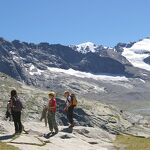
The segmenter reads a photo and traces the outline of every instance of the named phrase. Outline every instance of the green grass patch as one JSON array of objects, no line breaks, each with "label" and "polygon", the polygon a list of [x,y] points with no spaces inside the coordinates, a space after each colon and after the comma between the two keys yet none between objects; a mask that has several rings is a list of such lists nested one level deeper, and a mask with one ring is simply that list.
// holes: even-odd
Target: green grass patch
[{"label": "green grass patch", "polygon": [[116,150],[121,150],[122,145],[124,147],[125,145],[125,150],[150,150],[150,138],[146,138],[133,136],[129,135],[117,135],[115,142],[116,148]]},{"label": "green grass patch", "polygon": [[0,142],[0,150],[19,150],[19,148],[17,148],[11,145],[9,145],[6,143]]}]

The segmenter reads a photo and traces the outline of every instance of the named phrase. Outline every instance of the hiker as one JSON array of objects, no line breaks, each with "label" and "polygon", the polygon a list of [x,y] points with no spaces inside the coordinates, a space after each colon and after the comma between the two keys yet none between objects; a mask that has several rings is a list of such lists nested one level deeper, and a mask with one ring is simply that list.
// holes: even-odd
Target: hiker
[{"label": "hiker", "polygon": [[7,108],[5,116],[7,121],[8,118],[10,122],[11,120],[12,122],[12,117],[11,113],[10,104],[11,101],[9,100],[7,104]]},{"label": "hiker", "polygon": [[21,134],[22,130],[21,116],[21,112],[23,108],[23,107],[22,103],[17,95],[17,91],[16,90],[12,90],[11,93],[10,101],[10,105],[11,113],[13,118],[15,129],[15,134]]},{"label": "hiker", "polygon": [[66,99],[66,108],[65,106],[64,110],[67,114],[67,118],[70,124],[69,127],[70,128],[74,127],[74,125],[73,114],[75,105],[72,105],[72,98],[70,93],[68,92],[70,91],[66,91],[64,92],[64,96]]},{"label": "hiker", "polygon": [[47,127],[47,107],[48,106],[44,105],[41,116],[40,120],[41,122],[44,118],[45,123],[45,127]]},{"label": "hiker", "polygon": [[[56,96],[55,92],[51,92],[47,95],[49,96],[48,109],[48,117],[47,115],[48,120],[49,128],[52,134],[55,133],[55,134],[58,133],[58,128],[55,117],[56,109],[56,101],[55,96]],[[55,132],[53,132],[53,130],[54,128]]]}]

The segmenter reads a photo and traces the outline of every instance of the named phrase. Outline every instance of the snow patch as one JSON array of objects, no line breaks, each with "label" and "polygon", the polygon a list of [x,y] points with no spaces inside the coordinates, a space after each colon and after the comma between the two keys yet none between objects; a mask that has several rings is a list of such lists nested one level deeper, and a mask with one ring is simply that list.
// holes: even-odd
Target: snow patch
[{"label": "snow patch", "polygon": [[105,92],[105,88],[103,87],[94,86],[94,88],[93,92],[95,92],[96,94],[97,91],[101,92]]},{"label": "snow patch", "polygon": [[145,39],[136,43],[130,48],[124,48],[124,50],[122,54],[122,56],[126,57],[126,58],[133,66],[143,69],[150,71],[150,65],[148,65],[148,64],[144,62],[144,59],[150,56],[150,39]]},{"label": "snow patch", "polygon": [[17,54],[16,53],[12,51],[8,52],[13,55]]},{"label": "snow patch", "polygon": [[35,66],[32,64],[30,67],[31,72],[34,68],[35,70]]},{"label": "snow patch", "polygon": [[20,60],[27,60],[25,58],[18,56],[15,52],[11,51],[9,53],[11,54],[14,61],[20,63]]},{"label": "snow patch", "polygon": [[136,43],[131,47],[132,49],[141,50],[145,50],[150,51],[150,39],[144,39]]},{"label": "snow patch", "polygon": [[124,76],[116,76],[102,75],[95,75],[91,73],[83,72],[71,69],[71,68],[67,70],[58,68],[48,67],[48,70],[53,72],[62,73],[68,74],[71,75],[82,78],[89,78],[97,80],[107,80],[111,81],[109,80],[116,81],[128,81],[128,79]]},{"label": "snow patch", "polygon": [[26,67],[26,71],[28,71],[30,75],[33,75],[31,76],[36,75],[41,75],[44,71],[39,69],[32,64],[27,64],[31,66],[30,67]]},{"label": "snow patch", "polygon": [[143,79],[140,79],[141,82],[146,83]]},{"label": "snow patch", "polygon": [[13,60],[18,63],[20,63],[20,58],[14,55],[13,56]]}]

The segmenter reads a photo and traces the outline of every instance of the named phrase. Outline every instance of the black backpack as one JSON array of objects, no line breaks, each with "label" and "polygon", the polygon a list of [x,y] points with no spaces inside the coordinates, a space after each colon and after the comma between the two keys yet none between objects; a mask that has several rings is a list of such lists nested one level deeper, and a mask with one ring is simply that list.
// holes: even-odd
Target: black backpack
[{"label": "black backpack", "polygon": [[17,97],[18,98],[14,97],[10,100],[12,100],[12,110],[15,111],[22,111],[23,107],[23,106],[19,98]]}]

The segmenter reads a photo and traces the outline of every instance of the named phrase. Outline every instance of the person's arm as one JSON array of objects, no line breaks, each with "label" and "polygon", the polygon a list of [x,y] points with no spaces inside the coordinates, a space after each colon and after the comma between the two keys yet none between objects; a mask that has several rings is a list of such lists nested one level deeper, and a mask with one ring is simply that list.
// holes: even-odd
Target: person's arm
[{"label": "person's arm", "polygon": [[7,105],[7,109],[11,114],[11,106],[10,101]]},{"label": "person's arm", "polygon": [[48,106],[45,106],[43,109],[44,112],[47,112],[48,110]]},{"label": "person's arm", "polygon": [[14,106],[13,105],[13,98],[10,98],[10,111],[12,111]]},{"label": "person's arm", "polygon": [[10,99],[10,108],[14,107],[13,106],[13,102],[11,97]]},{"label": "person's arm", "polygon": [[25,108],[22,103],[21,100],[20,102],[22,109],[26,109]]}]

